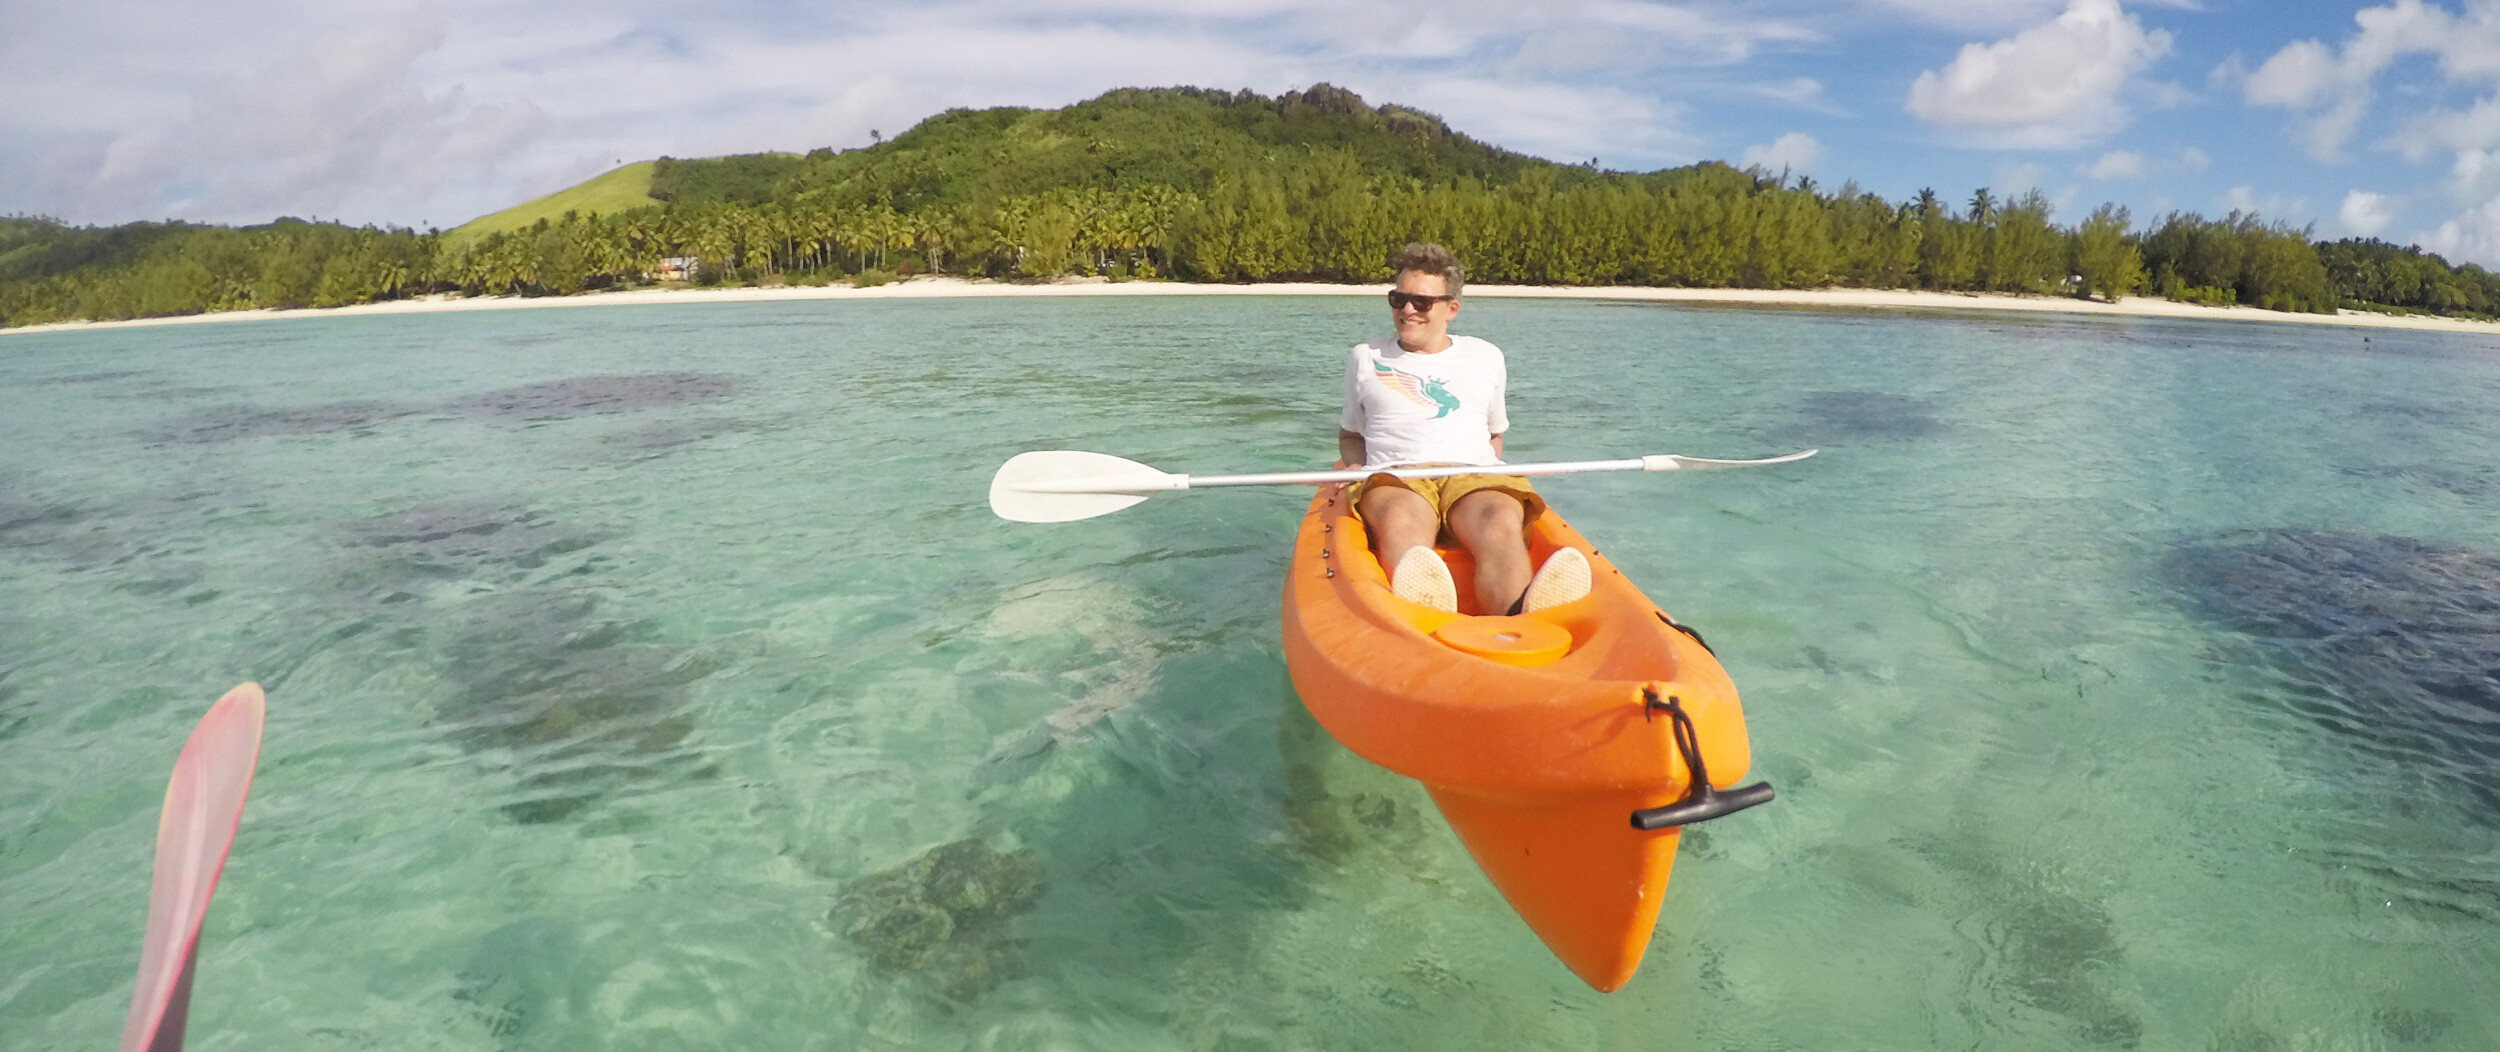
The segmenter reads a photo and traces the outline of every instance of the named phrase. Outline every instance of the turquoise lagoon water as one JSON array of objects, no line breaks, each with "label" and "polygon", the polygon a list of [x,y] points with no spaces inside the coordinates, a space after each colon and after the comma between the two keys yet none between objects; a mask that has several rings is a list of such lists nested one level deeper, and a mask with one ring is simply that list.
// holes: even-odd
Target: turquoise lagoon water
[{"label": "turquoise lagoon water", "polygon": [[1477,300],[1461,323],[1510,352],[1516,459],[1825,452],[1769,471],[1550,481],[1554,503],[1668,609],[1707,632],[1745,695],[1757,766],[1780,800],[1688,835],[1645,967],[1620,993],[1593,994],[1552,961],[1476,872],[1416,787],[1343,753],[1299,711],[1280,660],[1276,592],[1301,496],[1285,491],[1185,493],[1086,523],[1015,527],[985,509],[990,472],[1024,448],[1091,448],[1197,473],[1303,468],[1329,459],[1341,348],[1383,325],[1370,300],[1273,298],[620,306],[0,337],[0,1049],[102,1048],[117,1036],[135,964],[156,806],[174,751],[210,699],[244,678],[269,686],[271,719],[254,794],[207,926],[190,1030],[196,1049],[1170,1049],[2490,1048],[2500,1044],[2500,426],[2500,340],[2267,325],[1910,316]]}]

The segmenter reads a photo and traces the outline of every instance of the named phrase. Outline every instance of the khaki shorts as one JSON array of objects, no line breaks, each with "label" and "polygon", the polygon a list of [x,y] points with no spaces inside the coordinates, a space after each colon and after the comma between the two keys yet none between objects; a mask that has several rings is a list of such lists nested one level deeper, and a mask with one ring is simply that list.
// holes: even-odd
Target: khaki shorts
[{"label": "khaki shorts", "polygon": [[1369,488],[1376,485],[1387,485],[1406,489],[1422,497],[1431,505],[1444,525],[1443,533],[1446,537],[1449,512],[1459,499],[1478,491],[1491,490],[1509,494],[1523,504],[1523,523],[1532,522],[1544,512],[1546,505],[1525,476],[1493,474],[1468,474],[1437,478],[1403,478],[1381,471],[1347,486],[1346,494],[1349,507],[1359,513],[1361,496]]}]

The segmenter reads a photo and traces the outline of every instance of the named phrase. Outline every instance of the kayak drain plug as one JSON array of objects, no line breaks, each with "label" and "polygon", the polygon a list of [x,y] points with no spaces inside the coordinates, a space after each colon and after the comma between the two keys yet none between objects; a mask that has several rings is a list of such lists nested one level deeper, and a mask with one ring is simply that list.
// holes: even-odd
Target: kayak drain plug
[{"label": "kayak drain plug", "polygon": [[1773,800],[1774,788],[1765,781],[1719,793],[1710,783],[1692,720],[1683,709],[1678,698],[1670,694],[1662,702],[1655,688],[1643,687],[1644,719],[1649,720],[1662,711],[1670,720],[1675,743],[1688,775],[1688,791],[1679,802],[1661,807],[1632,811],[1629,820],[1634,829],[1649,831],[1686,825],[1718,818]]}]

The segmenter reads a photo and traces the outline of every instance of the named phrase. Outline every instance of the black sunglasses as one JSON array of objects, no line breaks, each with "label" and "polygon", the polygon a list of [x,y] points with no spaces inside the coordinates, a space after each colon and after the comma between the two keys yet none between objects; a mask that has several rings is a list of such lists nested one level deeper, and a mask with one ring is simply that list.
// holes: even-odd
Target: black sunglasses
[{"label": "black sunglasses", "polygon": [[1458,297],[1454,295],[1431,296],[1427,295],[1411,294],[1393,290],[1388,293],[1388,299],[1393,311],[1411,307],[1419,311],[1428,312],[1439,302],[1448,301],[1454,302]]}]

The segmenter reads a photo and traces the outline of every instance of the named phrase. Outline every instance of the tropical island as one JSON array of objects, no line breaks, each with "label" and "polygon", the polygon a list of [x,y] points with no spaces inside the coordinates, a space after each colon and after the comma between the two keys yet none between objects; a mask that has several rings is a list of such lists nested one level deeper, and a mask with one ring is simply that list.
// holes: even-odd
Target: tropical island
[{"label": "tropical island", "polygon": [[244,228],[170,221],[81,228],[39,217],[0,217],[0,324],[8,327],[492,297],[540,298],[625,290],[874,287],[913,277],[1033,284],[1070,281],[1220,283],[1277,292],[1384,282],[1387,251],[1409,240],[1441,241],[1469,261],[1471,282],[1555,291],[1723,290],[1707,297],[1797,302],[1796,290],[1857,290],[1861,302],[1917,306],[1940,292],[2115,302],[2124,297],[2331,317],[2348,312],[2492,322],[2500,313],[2500,274],[2376,240],[2313,241],[2308,231],[2237,212],[2220,219],[2174,211],[2137,230],[2125,209],[2107,204],[2062,227],[2039,191],[2004,198],[1983,187],[1961,202],[1927,190],[1898,203],[1845,184],[1708,162],[1646,173],[1535,159],[1466,137],[1432,115],[1322,84],[1277,96],[1193,88],[1124,89],[1060,109],[950,110],[866,148],[642,162],[444,232],[286,219]]}]

